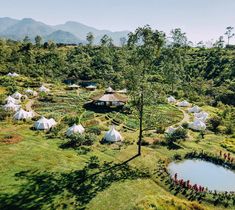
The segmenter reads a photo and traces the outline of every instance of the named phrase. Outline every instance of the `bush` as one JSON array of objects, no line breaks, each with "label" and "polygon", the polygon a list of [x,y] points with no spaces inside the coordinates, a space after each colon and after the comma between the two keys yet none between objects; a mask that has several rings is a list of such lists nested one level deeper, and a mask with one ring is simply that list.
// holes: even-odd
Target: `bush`
[{"label": "bush", "polygon": [[88,129],[88,133],[91,133],[96,135],[100,135],[101,133],[101,131],[99,127],[91,127],[89,128]]},{"label": "bush", "polygon": [[1,108],[0,109],[0,121],[1,121],[5,120],[8,115],[8,113],[4,110]]},{"label": "bush", "polygon": [[96,139],[97,138],[93,135],[95,134],[86,134],[84,135],[80,134],[76,134],[69,137],[70,140],[64,144],[61,145],[61,148],[74,148],[74,149],[78,148],[82,146],[89,146],[93,145],[93,144]]},{"label": "bush", "polygon": [[214,117],[209,119],[209,123],[208,128],[212,131],[214,132],[218,132],[218,128],[221,124],[222,119],[220,117],[216,116]]},{"label": "bush", "polygon": [[187,131],[184,129],[180,128],[176,130],[172,133],[168,134],[166,134],[166,141],[168,145],[170,145],[175,144],[173,143],[179,140],[185,140],[187,136]]},{"label": "bush", "polygon": [[183,122],[181,126],[185,129],[187,129],[189,125],[188,122],[184,122],[184,124]]}]

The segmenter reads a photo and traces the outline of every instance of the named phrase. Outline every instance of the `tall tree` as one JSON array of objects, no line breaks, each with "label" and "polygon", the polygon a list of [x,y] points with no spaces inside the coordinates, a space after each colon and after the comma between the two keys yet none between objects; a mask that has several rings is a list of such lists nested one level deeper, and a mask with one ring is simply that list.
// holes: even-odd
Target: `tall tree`
[{"label": "tall tree", "polygon": [[37,47],[40,47],[41,46],[42,38],[41,36],[37,35],[35,38],[35,43]]},{"label": "tall tree", "polygon": [[151,72],[154,67],[154,64],[159,55],[164,42],[164,33],[157,31],[153,31],[148,25],[142,28],[138,28],[134,33],[129,33],[128,45],[130,52],[131,57],[130,58],[130,64],[127,75],[128,82],[128,90],[130,90],[130,94],[132,98],[132,101],[135,106],[139,119],[139,126],[138,149],[138,155],[141,155],[141,148],[143,136],[144,127],[143,123],[145,118],[145,107],[150,101],[151,97],[149,97],[151,92],[154,93],[153,88],[150,83],[148,77],[149,72]]},{"label": "tall tree", "polygon": [[235,33],[234,35],[233,30],[234,28],[230,26],[229,25],[226,29],[225,35],[227,36],[227,40],[228,40],[227,44],[229,45],[230,43],[230,39],[235,36]]},{"label": "tall tree", "polygon": [[182,32],[180,28],[175,28],[177,29],[173,29],[170,33],[170,37],[172,40],[172,44],[174,47],[178,47],[187,46],[188,42],[187,44],[188,41],[186,35],[186,33]]},{"label": "tall tree", "polygon": [[92,46],[94,41],[94,36],[92,32],[89,32],[86,37],[86,39],[88,43],[89,46]]}]

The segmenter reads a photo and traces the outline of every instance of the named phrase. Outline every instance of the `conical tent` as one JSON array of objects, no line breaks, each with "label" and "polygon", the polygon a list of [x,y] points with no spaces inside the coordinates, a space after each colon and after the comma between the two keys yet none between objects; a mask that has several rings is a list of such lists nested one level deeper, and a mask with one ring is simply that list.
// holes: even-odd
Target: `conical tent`
[{"label": "conical tent", "polygon": [[6,104],[3,106],[3,109],[6,111],[16,111],[20,109],[21,105],[18,105],[14,103],[10,102]]},{"label": "conical tent", "polygon": [[42,85],[39,89],[40,92],[49,92],[50,90],[44,86]]},{"label": "conical tent", "polygon": [[113,127],[107,132],[106,131],[105,138],[104,136],[105,141],[109,142],[113,142],[122,141],[123,139],[123,138],[119,132]]},{"label": "conical tent", "polygon": [[200,113],[195,113],[194,115],[195,119],[196,121],[196,119],[201,121],[204,122],[206,121],[209,116],[210,115],[206,112],[198,112]]},{"label": "conical tent", "polygon": [[23,95],[21,93],[17,92],[16,92],[11,96],[15,99],[20,100],[21,99]]},{"label": "conical tent", "polygon": [[20,75],[14,72],[15,73],[12,73],[11,72],[7,74],[7,76],[14,77],[18,77]]},{"label": "conical tent", "polygon": [[14,72],[12,75],[12,77],[18,77],[20,75]]},{"label": "conical tent", "polygon": [[200,120],[195,120],[194,122],[190,123],[189,124],[189,128],[194,129],[192,130],[202,131],[206,129],[206,124]]},{"label": "conical tent", "polygon": [[17,111],[13,117],[15,120],[31,119],[34,115],[32,111],[28,112],[22,109],[21,108],[18,112]]},{"label": "conical tent", "polygon": [[200,110],[200,107],[196,106],[192,106],[194,107],[188,109],[188,112],[191,113],[196,113],[200,112],[201,108]]},{"label": "conical tent", "polygon": [[82,134],[85,130],[83,126],[80,124],[78,125],[74,124],[73,126],[69,127],[66,133],[67,136],[70,136],[74,134],[78,133]]},{"label": "conical tent", "polygon": [[167,99],[168,103],[176,103],[176,99],[172,96],[169,96]]},{"label": "conical tent", "polygon": [[177,105],[181,107],[187,107],[191,105],[185,100],[183,101],[178,103]]},{"label": "conical tent", "polygon": [[35,129],[40,130],[48,130],[52,127],[56,125],[56,124],[55,120],[51,118],[52,119],[48,119],[44,117],[41,117],[39,120],[34,123],[34,125]]},{"label": "conical tent", "polygon": [[171,134],[175,132],[175,131],[179,129],[183,129],[183,127],[181,126],[175,127],[171,126],[167,128],[165,132],[166,133]]},{"label": "conical tent", "polygon": [[6,103],[10,103],[19,104],[20,102],[21,101],[17,100],[10,96],[8,96],[5,100]]}]

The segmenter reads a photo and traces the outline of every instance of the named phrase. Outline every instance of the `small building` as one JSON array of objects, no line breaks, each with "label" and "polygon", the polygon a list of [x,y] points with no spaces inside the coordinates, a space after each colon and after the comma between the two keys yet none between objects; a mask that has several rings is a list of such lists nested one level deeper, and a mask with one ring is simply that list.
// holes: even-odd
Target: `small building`
[{"label": "small building", "polygon": [[97,87],[94,85],[89,85],[85,87],[86,89],[92,91],[96,90]]},{"label": "small building", "polygon": [[73,89],[77,89],[81,86],[74,84],[70,85],[68,85],[68,89],[73,90]]},{"label": "small building", "polygon": [[124,106],[128,100],[127,96],[122,95],[118,93],[116,93],[110,88],[108,88],[104,94],[101,94],[97,96],[93,97],[93,104],[97,105],[98,106],[106,106],[110,107],[114,106],[115,107]]}]

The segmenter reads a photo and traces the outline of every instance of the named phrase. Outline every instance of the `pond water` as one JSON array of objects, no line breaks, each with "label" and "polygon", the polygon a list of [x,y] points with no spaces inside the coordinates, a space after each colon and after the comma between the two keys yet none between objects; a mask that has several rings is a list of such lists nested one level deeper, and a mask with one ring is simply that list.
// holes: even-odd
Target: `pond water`
[{"label": "pond water", "polygon": [[172,175],[173,177],[176,172],[178,176],[178,179],[182,179],[186,181],[189,180],[191,184],[197,184],[206,187],[210,190],[224,191],[235,192],[235,172],[233,171],[206,161],[194,159],[192,160],[185,160],[181,162],[173,162],[169,164],[168,169],[171,175]]}]

